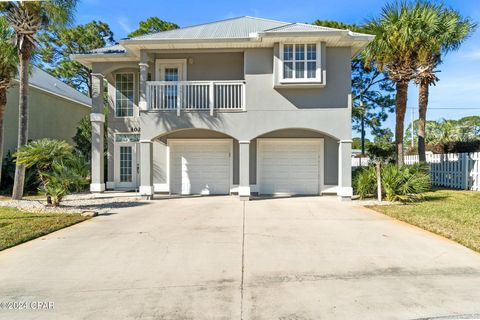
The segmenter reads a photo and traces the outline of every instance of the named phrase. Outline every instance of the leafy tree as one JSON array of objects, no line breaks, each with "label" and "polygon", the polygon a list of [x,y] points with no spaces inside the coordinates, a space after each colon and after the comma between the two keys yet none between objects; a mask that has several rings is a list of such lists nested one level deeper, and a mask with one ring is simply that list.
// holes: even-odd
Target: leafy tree
[{"label": "leafy tree", "polygon": [[396,160],[399,166],[403,164],[404,148],[403,140],[404,130],[404,124],[407,102],[408,85],[415,75],[415,61],[417,51],[421,37],[419,36],[424,30],[419,29],[419,25],[416,22],[418,13],[415,9],[415,4],[404,2],[394,2],[385,6],[382,10],[380,17],[372,20],[367,24],[366,29],[371,33],[375,35],[375,40],[364,50],[365,58],[367,65],[373,63],[379,71],[386,71],[390,79],[395,83],[396,91],[396,100],[395,104],[396,120],[395,132]]},{"label": "leafy tree", "polygon": [[[0,12],[5,16],[15,33],[15,39],[20,68],[19,75],[20,80],[19,93],[19,117],[18,140],[18,148],[24,146],[28,140],[28,102],[29,80],[29,66],[32,55],[36,46],[36,37],[38,32],[52,25],[62,26],[68,24],[72,19],[77,0],[52,0],[48,1],[16,1],[0,2]],[[25,165],[17,163],[14,182],[14,186],[12,194],[12,199],[18,200],[23,197],[25,173]]]},{"label": "leafy tree", "polygon": [[70,54],[80,53],[84,53],[94,49],[114,44],[113,33],[105,22],[97,21],[93,21],[86,24],[76,26],[72,28],[60,27],[55,25],[51,26],[39,36],[39,41],[41,45],[39,52],[40,59],[46,66],[46,71],[80,91],[86,93],[91,97],[92,92],[91,75],[91,70],[78,62],[70,59]]},{"label": "leafy tree", "polygon": [[[480,116],[468,116],[458,120],[444,119],[437,121],[425,121],[425,145],[429,145],[446,144],[452,142],[464,142],[480,140]],[[414,144],[418,142],[417,140],[419,127],[419,118],[413,122],[414,136]],[[406,130],[405,139],[411,145],[411,123]]]},{"label": "leafy tree", "polygon": [[18,56],[13,41],[13,33],[4,17],[0,17],[0,183],[1,181],[2,159],[3,151],[4,131],[3,124],[5,111],[7,103],[7,89],[11,86],[13,78],[14,78],[17,72],[18,60]]},{"label": "leafy tree", "polygon": [[[386,73],[377,69],[371,64],[365,64],[364,56],[360,52],[352,61],[352,96],[353,104],[352,113],[353,129],[358,131],[361,135],[361,145],[357,148],[365,152],[366,143],[365,136],[366,126],[372,130],[373,135],[380,135],[382,123],[387,119],[389,113],[393,112],[395,102],[393,94],[395,90],[392,82],[388,77]],[[341,22],[325,20],[317,20],[312,24],[341,29],[346,29],[357,32],[368,32],[365,27],[352,24],[346,24]]]},{"label": "leafy tree", "polygon": [[[75,135],[72,138],[75,144],[75,148],[78,154],[82,156],[86,161],[90,161],[91,157],[91,137],[92,127],[89,115],[88,115],[81,119],[77,127]],[[105,155],[108,151],[108,124],[106,120],[104,123],[104,149]],[[105,119],[108,119],[108,108],[106,106],[104,110]]]},{"label": "leafy tree", "polygon": [[180,27],[176,24],[171,22],[164,21],[156,17],[150,17],[145,21],[141,21],[138,29],[128,34],[128,38],[136,37],[141,35],[159,32],[173,29],[177,29]]},{"label": "leafy tree", "polygon": [[[362,139],[359,137],[354,137],[352,140],[352,149],[361,149],[362,147]],[[364,143],[366,147],[372,143],[368,138],[365,138]]]},{"label": "leafy tree", "polygon": [[418,134],[418,148],[420,161],[426,161],[425,149],[426,119],[429,91],[429,86],[436,83],[439,80],[435,70],[442,61],[442,56],[453,50],[457,50],[465,39],[473,32],[476,26],[470,19],[462,18],[459,13],[454,10],[444,8],[443,5],[424,1],[418,1],[415,10],[420,11],[418,22],[419,26],[423,31],[422,35],[422,40],[418,48],[418,52],[415,83],[419,86],[419,92],[418,103],[419,111]]}]

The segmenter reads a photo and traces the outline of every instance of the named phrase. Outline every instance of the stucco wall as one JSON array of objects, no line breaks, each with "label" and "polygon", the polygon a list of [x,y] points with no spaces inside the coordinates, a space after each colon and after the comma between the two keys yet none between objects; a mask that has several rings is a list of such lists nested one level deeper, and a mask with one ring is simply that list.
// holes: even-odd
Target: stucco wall
[{"label": "stucco wall", "polygon": [[188,59],[191,61],[187,61],[187,81],[199,81],[206,80],[210,81],[217,80],[244,80],[244,63],[243,52],[223,52],[217,53],[213,52],[207,53],[192,53],[186,52],[184,53],[175,53],[163,54],[157,53],[152,54],[153,61],[150,62],[151,66],[150,71],[153,75],[154,69],[153,67],[155,59]]},{"label": "stucco wall", "polygon": [[[29,132],[28,136],[29,140],[33,140],[43,138],[50,138],[64,140],[73,144],[72,138],[75,134],[78,123],[83,117],[90,113],[90,107],[85,106],[32,87],[30,87],[29,94]],[[17,147],[18,131],[18,104],[19,96],[18,85],[9,89],[7,95],[7,106],[4,121],[4,156],[8,150],[14,151]]]}]

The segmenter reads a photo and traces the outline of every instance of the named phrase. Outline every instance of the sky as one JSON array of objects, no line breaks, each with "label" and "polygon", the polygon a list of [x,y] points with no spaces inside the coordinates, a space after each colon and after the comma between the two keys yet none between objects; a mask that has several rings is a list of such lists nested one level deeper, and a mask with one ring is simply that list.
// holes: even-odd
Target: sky
[{"label": "sky", "polygon": [[[173,1],[137,0],[81,0],[77,10],[75,24],[87,23],[93,20],[100,20],[109,24],[117,40],[123,38],[138,27],[138,22],[152,16],[156,16],[163,20],[176,23],[182,27],[246,15],[290,22],[299,22],[310,23],[318,19],[360,24],[379,15],[381,9],[388,1],[376,0],[310,0],[283,1],[277,0],[207,1],[177,0]],[[469,115],[480,115],[480,27],[457,51],[444,56],[444,62],[439,68],[439,83],[430,89],[429,110],[427,116],[428,120],[456,119]],[[444,3],[480,24],[480,2],[476,0],[445,0]],[[409,90],[406,126],[411,120],[411,112],[414,111],[414,118],[418,117],[417,106],[418,87],[411,83]],[[395,118],[393,113],[385,123],[386,127],[394,128]],[[353,136],[360,136],[357,132]]]}]

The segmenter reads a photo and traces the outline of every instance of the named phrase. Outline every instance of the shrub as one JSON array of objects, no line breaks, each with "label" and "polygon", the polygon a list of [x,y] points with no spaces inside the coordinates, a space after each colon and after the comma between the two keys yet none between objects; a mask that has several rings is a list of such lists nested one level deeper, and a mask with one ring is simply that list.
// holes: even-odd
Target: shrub
[{"label": "shrub", "polygon": [[382,187],[382,191],[385,195],[386,200],[391,201],[412,201],[421,198],[421,194],[429,190],[430,190],[430,178],[427,167],[423,164],[405,165],[401,167],[391,164],[382,167],[381,173]]},{"label": "shrub", "polygon": [[[422,197],[422,194],[430,189],[430,177],[428,173],[428,167],[424,164],[405,165],[399,168],[394,164],[384,164],[381,169],[382,195],[389,201],[413,201]],[[354,177],[353,184],[355,193],[362,199],[376,194],[377,190],[377,186],[375,166],[370,166],[359,170]]]},{"label": "shrub", "polygon": [[[1,179],[1,183],[0,187],[1,193],[10,195],[12,193],[14,180],[15,170],[15,158],[10,151],[8,151],[2,163]],[[37,192],[39,187],[40,183],[38,176],[36,172],[33,168],[27,168],[25,173],[24,188],[24,192],[27,194],[33,194]]]},{"label": "shrub", "polygon": [[84,159],[74,153],[73,147],[64,141],[49,139],[42,139],[31,142],[23,147],[15,154],[18,163],[22,163],[28,168],[35,168],[37,174],[41,182],[40,191],[46,194],[48,199],[53,205],[57,206],[65,195],[71,192],[75,192],[82,191],[88,183],[87,178],[89,174],[87,165]]},{"label": "shrub", "polygon": [[370,166],[368,167],[359,169],[355,171],[353,178],[353,187],[355,194],[359,195],[361,199],[374,195],[376,192],[376,172],[374,166]]}]

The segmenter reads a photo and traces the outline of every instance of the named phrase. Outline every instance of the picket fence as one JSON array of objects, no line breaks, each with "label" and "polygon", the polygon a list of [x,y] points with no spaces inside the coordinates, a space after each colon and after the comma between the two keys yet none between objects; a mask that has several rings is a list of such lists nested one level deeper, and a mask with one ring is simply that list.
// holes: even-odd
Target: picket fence
[{"label": "picket fence", "polygon": [[[474,153],[460,153],[438,154],[427,154],[426,159],[430,169],[432,185],[442,187],[467,190],[480,191],[480,152],[476,152]],[[405,164],[410,164],[417,163],[419,160],[418,155],[412,155],[404,157]]]}]

